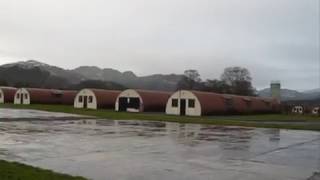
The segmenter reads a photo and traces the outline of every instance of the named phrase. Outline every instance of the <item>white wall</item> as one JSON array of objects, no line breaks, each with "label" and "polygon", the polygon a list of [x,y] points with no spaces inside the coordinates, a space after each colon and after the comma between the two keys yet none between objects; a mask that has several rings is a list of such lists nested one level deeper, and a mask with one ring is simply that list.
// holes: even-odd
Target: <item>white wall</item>
[{"label": "white wall", "polygon": [[0,88],[0,103],[4,103],[4,94],[2,90]]},{"label": "white wall", "polygon": [[304,112],[304,110],[302,106],[294,106],[292,109],[292,113],[301,114],[305,113]]},{"label": "white wall", "polygon": [[320,107],[315,107],[314,109],[313,107],[312,114],[317,115],[319,113]]},{"label": "white wall", "polygon": [[[166,106],[166,114],[173,115],[180,115],[180,99],[186,99],[186,115],[189,116],[201,116],[201,105],[198,99],[192,92],[183,90],[182,91],[178,91],[173,94],[169,99]],[[195,107],[193,108],[189,108],[189,99],[194,99],[195,101]],[[178,107],[172,107],[172,99],[178,99]]]},{"label": "white wall", "polygon": [[[89,89],[82,89],[76,96],[74,102],[74,107],[77,108],[83,108],[84,106],[84,96],[87,96],[88,101],[87,106],[88,109],[97,109],[97,99],[94,93],[94,92]],[[89,96],[92,96],[93,98],[91,103],[89,103]],[[79,102],[79,97],[82,96],[82,102]]]},{"label": "white wall", "polygon": [[[115,111],[119,111],[119,98],[123,97],[130,98],[139,98],[140,100],[140,107],[142,106],[143,108],[143,103],[142,99],[139,94],[135,90],[131,89],[127,89],[127,90],[121,92],[117,98],[115,106]],[[129,108],[126,110],[129,112],[140,112],[140,110]]]},{"label": "white wall", "polygon": [[[21,98],[23,98],[23,104],[30,104],[30,95],[28,91],[24,88],[20,88],[20,90],[19,88],[15,94],[14,100],[14,104],[21,104]],[[18,95],[19,93],[19,97],[18,99]]]}]

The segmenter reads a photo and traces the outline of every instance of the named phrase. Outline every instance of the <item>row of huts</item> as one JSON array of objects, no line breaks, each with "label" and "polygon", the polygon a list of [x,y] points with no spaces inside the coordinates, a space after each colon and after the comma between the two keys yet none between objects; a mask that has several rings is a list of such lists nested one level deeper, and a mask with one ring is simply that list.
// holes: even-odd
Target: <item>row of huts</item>
[{"label": "row of huts", "polygon": [[0,87],[0,103],[29,104],[59,104],[72,105],[76,108],[101,109],[115,109],[116,111],[139,112],[164,112],[171,115],[204,116],[222,114],[239,114],[262,113],[268,113],[279,112],[281,108],[279,100],[271,98],[264,98],[224,94],[220,94],[208,92],[181,90],[174,92],[170,92],[143,90],[128,89],[123,91],[94,89],[85,89],[78,91],[28,88],[20,88],[20,89],[5,87]]},{"label": "row of huts", "polygon": [[167,114],[196,116],[207,115],[226,114],[261,113],[275,112],[279,111],[280,102],[274,99],[251,97],[240,96],[194,91],[187,91],[183,90],[173,93],[167,92],[140,90],[135,90],[131,89],[123,91],[119,91],[92,89],[84,89],[78,92],[73,91],[45,89],[25,88],[16,89],[3,87],[0,94],[0,104],[2,96],[4,102],[12,102],[16,104],[59,104],[74,105],[75,108],[87,108],[92,109],[105,108],[114,109],[117,111],[140,112],[166,112]]}]

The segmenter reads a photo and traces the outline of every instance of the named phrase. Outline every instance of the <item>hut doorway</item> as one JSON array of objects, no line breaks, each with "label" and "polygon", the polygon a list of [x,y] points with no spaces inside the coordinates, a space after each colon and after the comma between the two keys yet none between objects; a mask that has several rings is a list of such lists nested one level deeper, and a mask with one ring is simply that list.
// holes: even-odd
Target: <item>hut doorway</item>
[{"label": "hut doorway", "polygon": [[132,98],[123,97],[119,98],[119,111],[130,111],[130,109],[139,110],[140,108],[140,99],[138,98]]},{"label": "hut doorway", "polygon": [[24,99],[23,101],[24,97],[23,99],[23,94],[20,94],[20,104],[24,104]]},{"label": "hut doorway", "polygon": [[128,98],[122,97],[120,98],[119,99],[119,111],[126,111],[126,109],[128,105]]},{"label": "hut doorway", "polygon": [[84,100],[83,107],[86,108],[88,107],[88,96],[83,96]]},{"label": "hut doorway", "polygon": [[140,99],[138,98],[130,98],[129,100],[129,104],[128,108],[137,109],[137,110],[140,109]]},{"label": "hut doorway", "polygon": [[186,114],[186,99],[180,99],[180,114],[181,116],[185,116]]}]

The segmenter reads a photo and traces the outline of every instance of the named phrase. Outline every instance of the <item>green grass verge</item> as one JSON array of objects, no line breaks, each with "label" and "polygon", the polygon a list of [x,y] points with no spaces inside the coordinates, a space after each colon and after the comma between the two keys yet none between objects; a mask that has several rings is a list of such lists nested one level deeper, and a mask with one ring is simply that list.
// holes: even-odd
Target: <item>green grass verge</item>
[{"label": "green grass verge", "polygon": [[163,121],[169,122],[190,123],[203,124],[224,125],[241,126],[252,127],[275,128],[293,129],[308,130],[313,130],[320,131],[320,117],[308,115],[294,115],[274,114],[252,115],[223,116],[194,117],[189,117],[173,116],[157,113],[138,113],[116,112],[112,110],[98,110],[76,109],[71,106],[59,105],[21,105],[5,104],[1,104],[0,108],[32,109],[49,111],[52,112],[60,112],[92,116],[99,118],[117,120],[140,120]]},{"label": "green grass verge", "polygon": [[9,162],[2,160],[0,160],[0,179],[3,180],[86,180],[85,178],[81,177],[76,177],[64,174],[56,173],[52,171],[38,168],[22,164],[15,162]]}]

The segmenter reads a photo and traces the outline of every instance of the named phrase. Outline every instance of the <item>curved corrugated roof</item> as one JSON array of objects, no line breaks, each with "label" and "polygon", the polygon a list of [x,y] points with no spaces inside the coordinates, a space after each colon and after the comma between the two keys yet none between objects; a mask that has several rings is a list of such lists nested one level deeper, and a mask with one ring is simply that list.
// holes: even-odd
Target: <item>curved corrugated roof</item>
[{"label": "curved corrugated roof", "polygon": [[95,94],[97,101],[97,107],[100,108],[114,108],[116,100],[118,96],[121,92],[122,91],[112,90],[94,89],[87,89],[90,90]]},{"label": "curved corrugated roof", "polygon": [[74,100],[78,92],[77,91],[69,90],[65,90],[61,91],[63,95],[61,100],[61,104],[69,105],[73,105],[74,104]]},{"label": "curved corrugated roof", "polygon": [[139,94],[143,101],[143,110],[146,111],[163,111],[164,113],[166,106],[167,102],[172,93],[172,92],[159,91],[141,90],[137,90],[135,91]]},{"label": "curved corrugated roof", "polygon": [[147,90],[135,89],[128,89],[124,91],[132,90],[136,92],[140,97],[142,101],[143,105],[142,109],[144,110],[142,111],[148,111],[153,112],[151,111],[158,112],[164,112],[166,107],[167,102],[169,98],[172,94],[172,92],[160,91]]},{"label": "curved corrugated roof", "polygon": [[31,88],[25,88],[28,92],[30,96],[30,103],[37,104],[64,104],[68,105],[73,104],[74,99],[77,93],[76,91],[61,90],[53,89],[49,89]]},{"label": "curved corrugated roof", "polygon": [[[190,91],[197,97],[200,103],[201,107],[201,114],[204,115],[220,114],[233,113],[250,113],[267,112],[278,111],[280,107],[280,102],[275,99],[271,98],[263,98],[257,97],[243,96],[227,94],[221,94],[209,92],[195,91]],[[228,99],[231,100],[232,105],[228,108],[226,102]]]},{"label": "curved corrugated roof", "polygon": [[200,103],[201,107],[201,115],[206,115],[215,114],[226,113],[227,111],[225,104],[225,100],[223,95],[215,93],[208,92],[194,91],[189,91],[191,92],[196,96]]},{"label": "curved corrugated roof", "polygon": [[4,103],[13,103],[14,101],[14,97],[17,90],[17,88],[11,87],[0,87],[1,91],[2,90],[4,97]]}]

